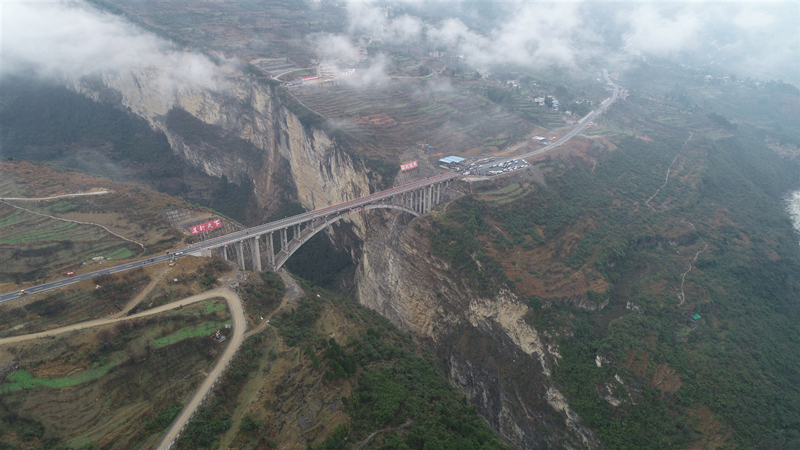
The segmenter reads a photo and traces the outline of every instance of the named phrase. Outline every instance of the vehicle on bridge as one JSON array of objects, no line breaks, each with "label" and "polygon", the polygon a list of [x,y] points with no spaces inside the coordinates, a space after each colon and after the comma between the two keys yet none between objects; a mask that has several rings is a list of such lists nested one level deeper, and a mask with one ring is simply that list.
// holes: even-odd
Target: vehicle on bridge
[{"label": "vehicle on bridge", "polygon": [[19,293],[19,296],[27,295],[28,293],[27,291],[23,290],[22,289]]}]

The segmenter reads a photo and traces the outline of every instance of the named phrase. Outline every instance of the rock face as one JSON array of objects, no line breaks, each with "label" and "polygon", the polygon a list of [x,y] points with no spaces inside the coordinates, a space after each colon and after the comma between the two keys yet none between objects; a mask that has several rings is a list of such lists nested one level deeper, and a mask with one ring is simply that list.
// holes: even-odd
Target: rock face
[{"label": "rock face", "polygon": [[528,307],[506,288],[490,298],[478,296],[469,289],[466,281],[452,271],[447,263],[431,253],[429,217],[420,217],[408,225],[379,230],[372,230],[364,245],[363,254],[355,276],[357,295],[361,303],[379,312],[401,328],[410,332],[430,348],[451,380],[478,409],[484,418],[506,439],[520,448],[544,448],[548,445],[561,444],[568,448],[595,448],[598,444],[591,431],[581,425],[581,420],[570,408],[563,396],[549,381],[550,368],[559,358],[557,349],[524,320]]},{"label": "rock face", "polygon": [[[283,105],[274,88],[243,78],[217,78],[217,86],[200,86],[169,79],[154,72],[103,73],[96,76],[64,80],[68,87],[95,100],[119,104],[147,120],[152,127],[165,133],[174,152],[181,156],[193,166],[212,176],[225,176],[233,182],[247,176],[255,183],[255,195],[259,206],[267,208],[274,204],[275,193],[287,188],[280,179],[288,169],[289,180],[301,205],[309,210],[333,204],[369,193],[369,183],[362,166],[344,152],[323,132],[306,127]],[[168,118],[174,110],[183,111],[193,118],[193,125],[200,133],[191,133],[170,125]],[[257,151],[247,151],[235,145],[225,145],[225,140],[203,141],[198,135],[223,135],[228,141],[240,139],[251,142]]]},{"label": "rock face", "polygon": [[[428,218],[422,217],[404,226],[396,214],[372,213],[352,216],[348,229],[364,242],[354,282],[358,301],[382,314],[430,348],[449,377],[500,435],[520,448],[541,448],[559,443],[567,448],[596,448],[596,440],[548,379],[551,369],[559,357],[555,346],[523,320],[528,307],[506,288],[490,299],[474,294],[447,263],[431,254]],[[267,210],[277,192],[289,190],[306,209],[314,209],[369,194],[370,186],[364,167],[339,148],[324,132],[306,127],[283,105],[274,88],[243,79],[223,79],[217,87],[199,87],[165,80],[156,73],[107,73],[95,77],[64,81],[68,87],[93,99],[123,105],[166,134],[174,152],[205,173],[234,180],[247,176],[254,182],[256,199]],[[200,132],[191,134],[168,120],[178,110]],[[248,151],[240,146],[223,144],[237,139],[251,142],[256,151]],[[224,136],[227,140],[197,138],[207,135]]]}]

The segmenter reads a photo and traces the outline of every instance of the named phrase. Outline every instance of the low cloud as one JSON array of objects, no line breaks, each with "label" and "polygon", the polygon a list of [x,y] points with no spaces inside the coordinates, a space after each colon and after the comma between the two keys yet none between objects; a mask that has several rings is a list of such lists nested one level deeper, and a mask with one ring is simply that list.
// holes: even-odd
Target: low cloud
[{"label": "low cloud", "polygon": [[631,31],[622,35],[626,44],[626,49],[637,52],[664,55],[692,49],[700,47],[700,34],[703,24],[696,12],[688,9],[679,11],[669,14],[654,4],[644,4],[640,6],[620,13],[619,20],[622,24],[630,27]]},{"label": "low cloud", "polygon": [[176,49],[168,42],[137,28],[120,17],[98,11],[81,2],[5,2],[0,10],[0,23],[2,27],[0,71],[3,75],[33,72],[42,77],[79,77],[100,72],[156,70],[159,74],[169,80],[187,82],[209,88],[216,86],[215,76],[216,66],[205,56]]},{"label": "low cloud", "polygon": [[[476,17],[478,13],[457,2],[452,3],[452,13],[433,23],[427,23],[412,12],[426,7],[426,3],[402,3],[404,14],[394,18],[392,8],[377,3],[352,0],[348,5],[349,31],[353,34],[367,34],[394,43],[413,41],[431,47],[445,47],[461,54],[473,68],[480,69],[502,64],[511,64],[533,68],[550,66],[575,67],[591,59],[618,57],[618,52],[684,58],[690,56],[699,64],[723,63],[735,72],[763,77],[777,77],[800,83],[800,30],[797,3],[693,3],[617,3],[571,2],[549,3],[540,2],[516,4],[500,3],[491,5],[492,18]],[[482,28],[482,32],[466,24],[465,20]]]},{"label": "low cloud", "polygon": [[351,38],[347,36],[324,33],[310,35],[309,39],[320,61],[326,66],[333,68],[337,75],[337,79],[344,83],[353,85],[376,84],[383,83],[387,78],[386,69],[387,63],[384,55],[378,55],[368,60],[368,65],[359,64],[358,59],[359,52],[362,48],[359,44],[355,44]]},{"label": "low cloud", "polygon": [[428,44],[434,47],[444,46],[457,48],[473,66],[479,67],[510,63],[524,66],[537,67],[555,64],[569,66],[575,65],[577,58],[589,50],[573,42],[578,38],[587,44],[598,41],[585,26],[578,3],[545,3],[521,4],[511,14],[508,21],[485,35],[470,28],[457,18],[447,18],[435,24],[428,24],[418,17],[406,14],[393,18],[387,18],[388,8],[369,2],[349,2],[348,9],[351,32],[369,34],[396,43],[406,41],[419,41],[426,34]]}]

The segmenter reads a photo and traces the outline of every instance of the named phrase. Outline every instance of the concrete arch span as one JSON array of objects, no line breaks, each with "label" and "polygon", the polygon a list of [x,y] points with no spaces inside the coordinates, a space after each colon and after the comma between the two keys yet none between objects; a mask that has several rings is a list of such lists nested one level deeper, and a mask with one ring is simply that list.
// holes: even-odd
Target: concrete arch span
[{"label": "concrete arch span", "polygon": [[[274,265],[270,265],[270,261],[268,261],[269,270],[278,271],[292,255],[304,244],[314,236],[325,229],[332,224],[353,213],[353,209],[326,218],[324,223],[306,227],[300,231],[299,238],[296,236],[288,242],[286,248],[282,249],[274,255]],[[401,205],[389,204],[370,204],[359,208],[354,212],[362,212],[367,210],[382,209],[393,209],[407,213],[417,217],[422,216],[417,212]]]}]

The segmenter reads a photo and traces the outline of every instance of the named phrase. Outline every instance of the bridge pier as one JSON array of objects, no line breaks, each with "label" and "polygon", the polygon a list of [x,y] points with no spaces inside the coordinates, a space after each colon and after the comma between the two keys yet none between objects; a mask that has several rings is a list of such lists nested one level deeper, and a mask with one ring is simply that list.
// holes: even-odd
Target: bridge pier
[{"label": "bridge pier", "polygon": [[267,245],[268,257],[268,263],[270,268],[274,269],[275,263],[275,257],[274,244],[273,233],[271,232],[267,234],[267,239],[268,247]]},{"label": "bridge pier", "polygon": [[432,204],[433,202],[433,187],[432,185],[430,186],[426,186],[424,189],[427,202],[426,203],[426,214],[431,212],[433,208]]},{"label": "bridge pier", "polygon": [[259,236],[252,237],[252,257],[253,267],[255,272],[261,272],[262,270],[260,251],[260,247]]},{"label": "bridge pier", "polygon": [[296,224],[298,225],[294,225],[294,232],[293,239],[297,239],[299,242],[300,238],[300,224]]},{"label": "bridge pier", "polygon": [[287,228],[284,228],[280,230],[281,234],[280,233],[281,239],[281,250],[285,250],[287,247],[288,243]]},{"label": "bridge pier", "polygon": [[228,260],[227,247],[228,246],[224,246],[223,245],[222,250],[223,259],[227,261]]},{"label": "bridge pier", "polygon": [[237,261],[241,270],[246,270],[245,265],[244,256],[243,245],[243,241],[239,241],[235,243],[237,255]]}]

